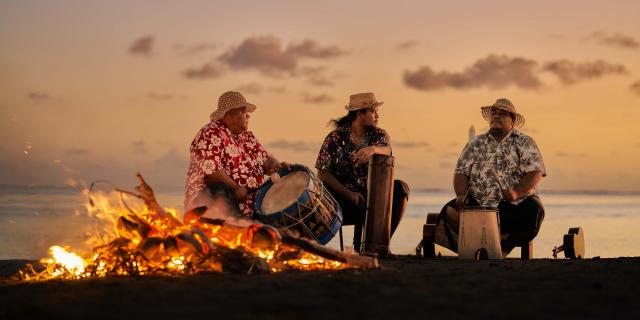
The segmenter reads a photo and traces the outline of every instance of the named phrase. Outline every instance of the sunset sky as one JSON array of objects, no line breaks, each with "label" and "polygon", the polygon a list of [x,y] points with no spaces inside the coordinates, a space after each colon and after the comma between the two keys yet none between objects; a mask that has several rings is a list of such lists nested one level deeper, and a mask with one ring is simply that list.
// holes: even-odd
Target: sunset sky
[{"label": "sunset sky", "polygon": [[0,10],[0,185],[64,185],[72,181],[111,180],[124,186],[135,185],[134,174],[139,170],[153,186],[165,191],[184,189],[190,142],[215,108],[220,93],[236,89],[259,108],[251,115],[250,128],[269,151],[281,160],[313,166],[329,120],[342,115],[350,94],[371,91],[383,102],[379,125],[390,133],[396,162],[396,177],[407,181],[412,188],[450,188],[455,162],[467,139],[470,125],[479,133],[488,130],[479,109],[502,97],[509,98],[527,119],[523,131],[533,136],[541,149],[549,174],[541,183],[541,190],[591,190],[640,191],[640,1],[493,1],[77,1],[46,1],[2,0]]}]

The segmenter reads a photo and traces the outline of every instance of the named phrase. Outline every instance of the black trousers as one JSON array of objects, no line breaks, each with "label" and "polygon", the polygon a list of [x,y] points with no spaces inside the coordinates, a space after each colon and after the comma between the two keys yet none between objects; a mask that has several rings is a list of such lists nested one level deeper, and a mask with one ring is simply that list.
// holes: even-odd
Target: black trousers
[{"label": "black trousers", "polygon": [[[343,219],[343,225],[354,225],[354,233],[353,244],[356,251],[360,248],[362,233],[362,229],[366,216],[366,205],[361,207],[357,207],[349,200],[341,196],[339,193],[325,185],[332,195],[337,201],[342,209]],[[392,213],[390,230],[392,237],[404,214],[409,193],[409,186],[404,182],[400,180],[394,180],[393,194]],[[363,194],[365,202],[367,198],[367,194]]]},{"label": "black trousers", "polygon": [[[502,250],[508,252],[514,248],[530,241],[534,239],[537,235],[545,215],[544,208],[540,199],[537,195],[530,195],[517,205],[504,201],[500,201],[498,208],[498,212],[500,224],[500,233],[509,235],[506,239],[501,241]],[[441,217],[446,217],[446,206],[454,208],[459,211],[459,209],[456,205],[456,199],[453,199],[444,206],[441,211]],[[479,204],[474,198],[468,197],[468,206],[478,206]]]}]

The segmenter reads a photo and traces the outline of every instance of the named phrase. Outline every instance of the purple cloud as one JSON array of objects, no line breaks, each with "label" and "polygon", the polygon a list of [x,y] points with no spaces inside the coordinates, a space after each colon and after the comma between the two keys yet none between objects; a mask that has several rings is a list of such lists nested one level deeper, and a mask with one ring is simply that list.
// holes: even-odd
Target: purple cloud
[{"label": "purple cloud", "polygon": [[199,80],[206,79],[218,78],[224,74],[224,70],[220,65],[213,63],[207,63],[199,67],[187,69],[182,72],[183,76],[189,79],[195,79]]},{"label": "purple cloud", "polygon": [[152,53],[154,41],[154,36],[148,35],[137,39],[131,44],[128,50],[130,53],[135,55],[150,56]]},{"label": "purple cloud", "polygon": [[579,82],[583,80],[588,80],[601,78],[607,75],[624,75],[630,73],[624,65],[610,63],[602,60],[598,60],[591,62],[587,62],[579,63],[565,59],[563,59],[544,63],[542,70],[552,73],[558,77],[564,84],[571,85]]},{"label": "purple cloud", "polygon": [[622,48],[627,49],[636,49],[640,47],[640,42],[631,36],[618,33],[610,34],[605,33],[601,31],[592,33],[589,38],[594,40],[601,44],[613,46]]},{"label": "purple cloud", "polygon": [[409,40],[411,41],[406,41],[401,43],[397,45],[395,49],[398,51],[406,51],[415,48],[419,43],[418,41],[414,40]]},{"label": "purple cloud", "polygon": [[471,66],[460,72],[441,71],[437,72],[428,66],[424,66],[414,71],[405,70],[404,77],[404,84],[415,89],[429,91],[447,88],[451,88],[460,90],[485,87],[491,89],[501,89],[511,85],[524,89],[535,90],[540,88],[542,84],[534,72],[538,63],[536,61],[520,57],[511,57],[504,55],[497,55],[493,54],[478,60]]},{"label": "purple cloud", "polygon": [[37,102],[41,102],[50,100],[52,98],[49,94],[40,92],[29,92],[27,96],[27,98],[33,101]]},{"label": "purple cloud", "polygon": [[324,47],[311,40],[305,40],[300,43],[288,45],[285,49],[281,40],[273,36],[250,37],[242,41],[237,47],[230,49],[218,57],[219,61],[227,65],[233,69],[253,69],[270,76],[278,76],[284,74],[295,75],[298,70],[299,66],[301,60],[309,58],[320,60],[333,58],[345,54],[344,51],[335,46],[330,46]]},{"label": "purple cloud", "polygon": [[312,95],[308,93],[303,93],[303,98],[304,102],[308,103],[317,104],[322,104],[334,102],[335,100],[336,99],[331,96],[326,94]]}]

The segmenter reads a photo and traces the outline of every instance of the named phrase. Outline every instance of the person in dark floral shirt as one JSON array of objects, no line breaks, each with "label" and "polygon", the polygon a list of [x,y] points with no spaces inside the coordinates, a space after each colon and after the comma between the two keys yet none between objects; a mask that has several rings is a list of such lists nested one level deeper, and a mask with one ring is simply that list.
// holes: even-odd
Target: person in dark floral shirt
[{"label": "person in dark floral shirt", "polygon": [[[391,154],[390,138],[386,131],[376,126],[379,118],[378,107],[384,103],[376,101],[373,92],[351,95],[349,104],[345,107],[348,111],[347,115],[331,122],[336,127],[326,137],[319,152],[315,166],[318,170],[318,177],[324,184],[341,206],[343,215],[343,225],[355,225],[353,242],[355,250],[360,250],[362,227],[365,218],[366,210],[368,167],[369,161],[374,154]],[[407,184],[399,180],[395,180],[392,211],[391,234],[392,236],[403,215],[408,198],[409,190]]]},{"label": "person in dark floral shirt", "polygon": [[267,152],[248,128],[249,113],[253,112],[256,108],[253,104],[248,103],[240,93],[229,91],[220,96],[217,110],[210,115],[210,122],[199,131],[191,144],[190,153],[190,164],[187,176],[185,196],[185,212],[190,210],[200,205],[196,199],[200,193],[208,187],[217,186],[213,189],[222,188],[229,193],[229,197],[235,200],[242,214],[250,217],[253,212],[253,206],[256,191],[264,183],[264,175],[275,172],[288,163],[280,162]]},{"label": "person in dark floral shirt", "polygon": [[[544,217],[544,209],[536,188],[542,177],[547,175],[539,148],[531,137],[515,129],[524,124],[524,117],[516,112],[515,108],[509,100],[501,98],[495,104],[481,108],[483,116],[489,122],[490,128],[488,132],[472,138],[464,148],[458,160],[454,174],[454,187],[456,198],[447,203],[440,213],[446,220],[450,234],[457,234],[459,225],[459,209],[465,206],[474,206],[497,207],[500,221],[500,228],[502,236],[501,246],[505,257],[514,247],[527,243],[536,237]],[[457,239],[452,239],[446,246],[455,251],[457,250]]]}]

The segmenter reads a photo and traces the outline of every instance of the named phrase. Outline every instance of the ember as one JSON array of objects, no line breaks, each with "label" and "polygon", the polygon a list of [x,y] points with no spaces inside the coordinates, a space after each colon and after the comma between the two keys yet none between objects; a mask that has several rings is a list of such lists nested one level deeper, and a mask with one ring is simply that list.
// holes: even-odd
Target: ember
[{"label": "ember", "polygon": [[[87,211],[98,218],[111,221],[112,230],[104,235],[96,234],[95,240],[101,243],[93,248],[91,254],[79,255],[59,246],[50,247],[50,258],[40,260],[41,269],[29,264],[14,277],[23,280],[76,279],[92,277],[144,275],[185,275],[206,272],[277,272],[287,270],[337,270],[349,268],[378,268],[377,259],[338,251],[324,247],[315,242],[288,232],[280,231],[270,226],[254,223],[246,227],[230,225],[221,219],[212,219],[205,216],[206,207],[197,208],[185,214],[185,222],[178,220],[176,210],[162,208],[157,202],[152,190],[138,173],[140,183],[135,192],[116,189],[125,208],[116,208],[110,204],[113,196],[92,194],[90,189],[86,191],[88,198]],[[144,203],[141,209],[132,209],[124,200],[124,194],[138,198]]]}]

